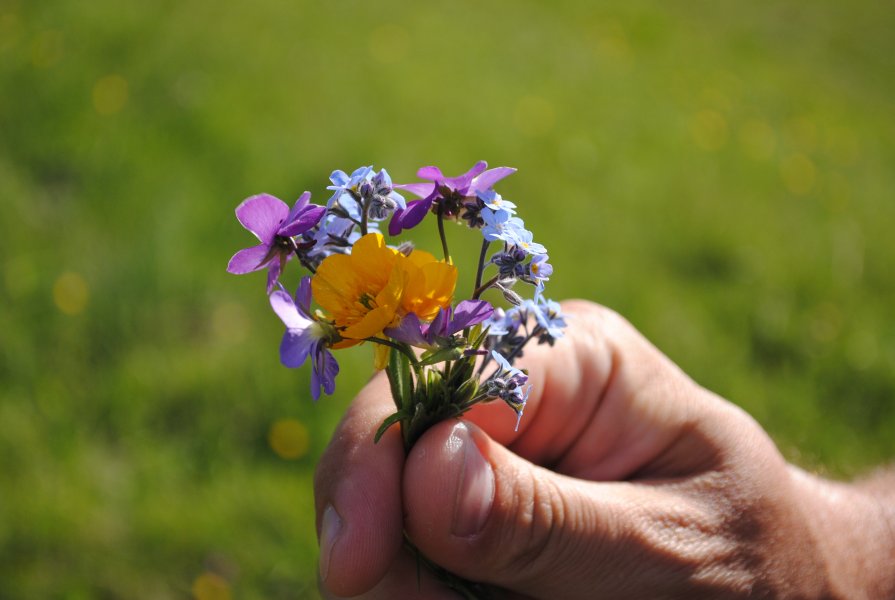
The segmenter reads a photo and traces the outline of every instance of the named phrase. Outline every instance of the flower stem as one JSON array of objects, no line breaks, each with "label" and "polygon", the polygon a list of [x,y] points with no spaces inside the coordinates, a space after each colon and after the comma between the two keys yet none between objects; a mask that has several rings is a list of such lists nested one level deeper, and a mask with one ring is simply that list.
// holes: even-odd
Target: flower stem
[{"label": "flower stem", "polygon": [[472,299],[475,300],[479,299],[480,295],[485,291],[492,286],[497,282],[499,278],[498,276],[495,276],[484,284],[481,285],[476,288],[472,296]]},{"label": "flower stem", "polygon": [[418,373],[421,367],[417,358],[415,355],[406,344],[400,344],[384,338],[369,337],[364,339],[364,341],[368,341],[382,345],[388,346],[403,353],[409,360],[415,371]]},{"label": "flower stem", "polygon": [[[482,245],[478,265],[475,282],[474,290],[477,290],[481,287],[483,274],[485,265],[485,259],[490,243],[487,239],[484,239]],[[478,298],[474,296],[474,300]]]},{"label": "flower stem", "polygon": [[443,208],[439,205],[437,213],[437,222],[439,234],[441,241],[444,256],[444,260],[449,264],[452,264],[452,262],[448,247],[444,226]]}]

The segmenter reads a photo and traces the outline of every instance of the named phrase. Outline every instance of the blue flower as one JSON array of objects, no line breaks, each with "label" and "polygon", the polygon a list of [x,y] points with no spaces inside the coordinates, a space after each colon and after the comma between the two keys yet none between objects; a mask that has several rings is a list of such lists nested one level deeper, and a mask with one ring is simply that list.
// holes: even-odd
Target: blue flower
[{"label": "blue flower", "polygon": [[547,262],[548,258],[548,254],[539,254],[534,256],[533,256],[528,266],[528,270],[527,275],[531,280],[537,284],[548,280],[553,272],[553,267]]},{"label": "blue flower", "polygon": [[360,188],[363,183],[370,181],[373,166],[365,166],[357,169],[349,176],[343,171],[335,169],[330,176],[330,181],[334,184],[326,188],[335,192],[328,201],[326,207],[330,211],[338,205],[350,218],[360,221],[361,217],[360,207],[361,203]]},{"label": "blue flower", "polygon": [[508,361],[498,352],[492,350],[491,355],[499,367],[488,379],[484,384],[486,392],[503,400],[517,413],[516,431],[517,430],[528,398],[531,390],[531,385],[526,386],[528,379],[527,373],[510,365]]},{"label": "blue flower", "polygon": [[513,216],[508,212],[503,210],[496,211],[489,208],[482,208],[481,215],[484,221],[484,226],[481,231],[486,241],[495,241],[500,240],[512,245],[518,245],[517,241],[519,237],[519,233],[524,231],[524,223],[520,218]]},{"label": "blue flower", "polygon": [[386,169],[382,169],[369,181],[360,185],[360,194],[369,211],[369,218],[379,221],[386,219],[397,210],[403,210],[407,207],[404,197],[395,191],[390,177]]},{"label": "blue flower", "polygon": [[285,291],[277,290],[270,295],[271,307],[287,327],[280,348],[280,357],[283,365],[293,368],[302,366],[310,355],[312,363],[311,392],[314,401],[318,399],[322,390],[330,396],[335,390],[335,378],[339,371],[339,366],[328,347],[335,333],[328,324],[314,320],[310,314],[311,286],[309,277],[304,277],[300,283],[294,299]]},{"label": "blue flower", "polygon": [[536,301],[526,301],[525,308],[534,316],[538,326],[541,330],[541,341],[545,341],[549,343],[564,336],[564,330],[566,326],[565,317],[562,313],[559,303],[545,298],[539,295]]},{"label": "blue flower", "polygon": [[533,242],[533,234],[529,231],[521,227],[513,229],[513,233],[515,234],[515,239],[512,243],[516,246],[522,249],[527,253],[531,255],[538,255],[547,254],[546,248],[541,244]]},{"label": "blue flower", "polygon": [[477,196],[485,206],[495,211],[503,210],[512,215],[516,214],[515,210],[516,206],[515,204],[502,198],[502,196],[492,189],[477,192]]}]

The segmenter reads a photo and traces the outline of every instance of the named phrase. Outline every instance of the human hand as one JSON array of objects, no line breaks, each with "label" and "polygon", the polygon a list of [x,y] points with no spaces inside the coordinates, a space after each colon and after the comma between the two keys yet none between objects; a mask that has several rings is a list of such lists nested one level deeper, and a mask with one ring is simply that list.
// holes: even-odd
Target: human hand
[{"label": "human hand", "polygon": [[878,497],[853,487],[819,480],[787,464],[760,426],[743,411],[695,384],[616,313],[580,300],[563,305],[570,318],[567,337],[552,347],[529,347],[517,366],[528,368],[534,386],[518,431],[503,404],[478,405],[461,420],[443,422],[426,432],[405,459],[399,433],[393,428],[374,446],[373,434],[393,407],[384,377],[377,377],[359,395],[343,418],[318,466],[315,488],[321,546],[320,567],[322,590],[326,595],[371,598],[456,598],[424,572],[418,580],[415,558],[401,549],[403,529],[425,556],[459,576],[492,585],[497,597],[526,598],[779,597],[876,597],[895,592],[889,569],[895,549]]}]

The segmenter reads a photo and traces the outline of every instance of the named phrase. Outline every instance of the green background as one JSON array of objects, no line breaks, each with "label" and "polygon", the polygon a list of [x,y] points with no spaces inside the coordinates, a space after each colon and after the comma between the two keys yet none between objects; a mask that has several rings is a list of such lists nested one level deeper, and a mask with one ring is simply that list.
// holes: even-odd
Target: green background
[{"label": "green background", "polygon": [[[252,241],[232,213],[243,197],[266,191],[291,202],[307,188],[323,203],[330,171],[371,164],[388,169],[396,181],[411,181],[418,166],[436,164],[453,176],[480,159],[520,169],[498,187],[548,249],[556,270],[549,296],[593,298],[620,311],[698,381],[744,407],[770,431],[790,460],[835,476],[850,476],[892,458],[895,444],[895,275],[895,201],[894,4],[881,2],[585,2],[285,2],[2,0],[0,4],[0,558],[0,598],[296,598],[315,597],[316,550],[311,484],[313,467],[341,413],[370,373],[369,348],[342,352],[337,394],[314,404],[308,396],[308,371],[280,367],[277,352],[282,327],[265,302],[262,274],[235,278],[224,271],[229,256]],[[280,457],[269,441],[272,426],[291,418],[294,461]],[[454,246],[478,247],[457,228]],[[435,244],[430,230],[418,242]]]}]

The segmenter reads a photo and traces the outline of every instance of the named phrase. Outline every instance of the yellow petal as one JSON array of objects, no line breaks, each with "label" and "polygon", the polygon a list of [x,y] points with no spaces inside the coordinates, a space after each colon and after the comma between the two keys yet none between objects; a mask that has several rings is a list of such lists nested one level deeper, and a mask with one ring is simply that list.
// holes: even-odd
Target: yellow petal
[{"label": "yellow petal", "polygon": [[357,339],[364,339],[381,333],[383,329],[392,324],[396,314],[395,307],[383,306],[374,309],[365,314],[361,320],[355,324],[351,325],[341,332],[342,337]]},{"label": "yellow petal", "polygon": [[388,365],[391,348],[388,346],[380,344],[374,344],[374,368],[378,370],[385,369]]}]

